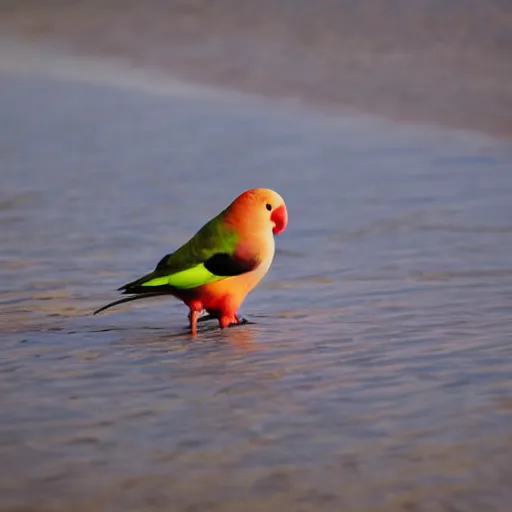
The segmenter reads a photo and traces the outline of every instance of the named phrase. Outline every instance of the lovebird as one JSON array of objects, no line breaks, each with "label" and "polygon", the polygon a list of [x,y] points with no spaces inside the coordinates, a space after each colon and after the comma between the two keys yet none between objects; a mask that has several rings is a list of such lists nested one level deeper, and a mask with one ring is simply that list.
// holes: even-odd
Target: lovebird
[{"label": "lovebird", "polygon": [[97,310],[94,314],[121,303],[158,296],[171,295],[185,303],[189,309],[188,319],[191,334],[196,335],[199,315],[206,309],[210,316],[217,319],[221,328],[242,322],[237,313],[245,297],[267,273],[273,260],[275,249],[274,235],[280,235],[287,228],[288,214],[284,200],[278,193],[270,189],[256,188],[244,192],[215,217],[208,222],[189,240],[175,251],[163,257],[153,271],[119,288],[126,297],[108,304]]}]

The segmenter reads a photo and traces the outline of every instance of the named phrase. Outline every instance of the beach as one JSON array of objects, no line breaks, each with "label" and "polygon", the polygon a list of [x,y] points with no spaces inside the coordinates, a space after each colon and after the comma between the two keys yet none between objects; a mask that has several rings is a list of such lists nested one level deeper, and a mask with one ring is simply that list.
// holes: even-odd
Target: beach
[{"label": "beach", "polygon": [[50,42],[79,54],[125,58],[137,65],[162,69],[190,81],[221,86],[314,105],[327,111],[347,109],[388,116],[400,120],[442,124],[452,127],[479,130],[508,139],[512,134],[512,6],[505,0],[456,0],[448,3],[438,0],[417,0],[406,2],[395,0],[356,2],[352,0],[281,1],[219,0],[172,1],[153,0],[59,1],[19,0],[0,4],[0,32],[16,35],[36,42]]}]

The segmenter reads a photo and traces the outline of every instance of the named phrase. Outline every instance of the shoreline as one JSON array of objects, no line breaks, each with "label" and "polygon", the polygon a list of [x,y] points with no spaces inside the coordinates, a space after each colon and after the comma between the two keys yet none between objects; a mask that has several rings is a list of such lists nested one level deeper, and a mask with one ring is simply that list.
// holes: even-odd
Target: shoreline
[{"label": "shoreline", "polygon": [[291,98],[240,89],[229,85],[223,85],[176,76],[171,71],[153,66],[145,66],[131,60],[125,56],[93,55],[75,51],[57,42],[24,39],[12,34],[0,36],[0,74],[32,76],[118,88],[122,90],[167,96],[176,98],[219,101],[231,108],[236,108],[240,101],[243,105],[252,104],[257,108],[261,106],[268,108],[277,107],[294,115],[303,111],[309,116],[325,119],[342,120],[353,125],[356,131],[367,125],[372,131],[380,124],[392,123],[398,132],[411,130],[414,136],[432,136],[436,138],[443,133],[450,138],[483,141],[487,140],[501,144],[506,143],[511,139],[501,133],[490,133],[477,128],[465,126],[453,126],[433,120],[420,120],[388,115],[379,112],[363,110],[351,106],[310,101],[295,97]]},{"label": "shoreline", "polygon": [[253,13],[250,2],[240,2],[235,9],[227,9],[229,2],[222,0],[214,6],[200,1],[174,7],[151,0],[143,5],[128,0],[121,9],[116,1],[82,3],[71,1],[65,5],[50,0],[43,6],[31,0],[23,0],[9,6],[0,7],[0,29],[6,37],[34,44],[54,45],[73,56],[123,60],[140,69],[151,69],[196,87],[227,89],[311,107],[326,112],[342,113],[346,111],[387,118],[400,122],[427,124],[480,132],[502,139],[512,139],[512,67],[506,35],[508,19],[493,2],[486,6],[479,4],[463,19],[464,8],[452,6],[436,16],[426,10],[421,1],[401,10],[390,0],[385,0],[387,11],[370,2],[362,13],[352,12],[347,2],[340,1],[341,12],[330,13],[328,3],[320,2],[315,10],[297,20],[290,15],[288,3],[276,4],[266,0]]}]

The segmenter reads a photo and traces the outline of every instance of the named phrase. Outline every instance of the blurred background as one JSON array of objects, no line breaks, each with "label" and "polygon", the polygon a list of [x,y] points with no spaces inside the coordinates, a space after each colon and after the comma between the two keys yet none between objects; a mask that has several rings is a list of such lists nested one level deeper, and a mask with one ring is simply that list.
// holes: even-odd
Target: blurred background
[{"label": "blurred background", "polygon": [[439,121],[456,127],[480,129],[498,135],[511,136],[512,7],[507,0],[454,0],[447,2],[440,0],[372,0],[361,2],[350,0],[260,0],[201,0],[89,0],[85,1],[37,0],[3,0],[0,4],[0,27],[33,40],[55,41],[87,55],[122,56],[137,64],[157,66],[185,78],[281,97],[347,106],[413,120]]},{"label": "blurred background", "polygon": [[[512,508],[512,351],[510,323],[512,299],[512,6],[507,0],[258,1],[0,0],[0,511],[244,511],[445,512],[509,512]],[[93,310],[116,297],[116,288],[146,272],[245,189],[257,186],[274,188],[286,199],[289,227],[276,241],[277,253],[267,278],[245,301],[241,313],[255,323],[222,331],[206,323],[194,340],[187,335],[186,308],[176,300],[143,301],[92,317]]]}]

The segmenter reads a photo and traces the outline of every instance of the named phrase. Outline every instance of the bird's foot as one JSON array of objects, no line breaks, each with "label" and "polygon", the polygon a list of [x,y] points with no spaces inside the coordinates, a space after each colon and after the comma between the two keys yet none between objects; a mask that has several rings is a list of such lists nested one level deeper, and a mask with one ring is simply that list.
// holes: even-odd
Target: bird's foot
[{"label": "bird's foot", "polygon": [[190,329],[193,336],[197,331],[197,324],[213,320],[218,320],[220,328],[233,327],[248,324],[254,324],[254,322],[248,320],[244,317],[236,315],[231,315],[219,317],[218,315],[208,313],[205,309],[201,311],[191,311],[188,315]]},{"label": "bird's foot", "polygon": [[250,321],[244,317],[239,317],[237,323],[232,323],[228,326],[231,327],[233,327],[248,324],[254,324],[254,322]]},{"label": "bird's foot", "polygon": [[254,322],[251,322],[245,318],[237,315],[232,315],[234,316],[225,316],[220,318],[219,320],[219,324],[221,328],[238,326],[241,325],[247,324],[251,324]]}]

